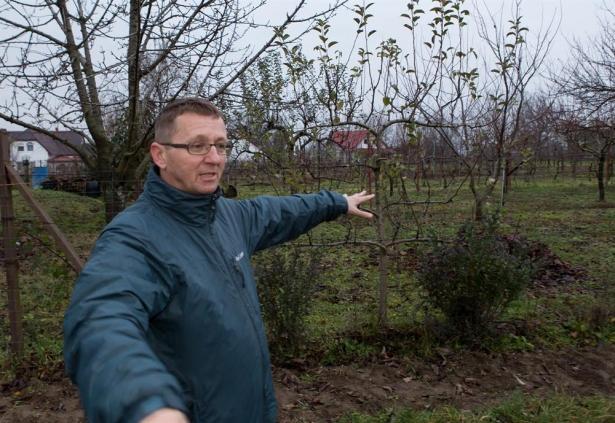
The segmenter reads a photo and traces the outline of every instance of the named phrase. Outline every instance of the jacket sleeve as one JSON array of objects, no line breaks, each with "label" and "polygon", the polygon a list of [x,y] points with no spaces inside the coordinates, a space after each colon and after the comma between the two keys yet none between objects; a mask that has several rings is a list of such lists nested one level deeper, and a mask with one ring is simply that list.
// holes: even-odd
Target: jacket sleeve
[{"label": "jacket sleeve", "polygon": [[332,220],[347,212],[347,201],[343,196],[337,193],[324,190],[316,194],[304,194],[280,197],[264,196],[242,202],[244,206],[245,215],[243,220],[244,230],[247,235],[250,251],[254,252],[295,238],[311,229],[322,222]]},{"label": "jacket sleeve", "polygon": [[165,406],[187,412],[179,384],[157,357],[146,341],[149,319],[164,308],[173,294],[173,278],[170,271],[152,251],[151,246],[145,244],[138,228],[122,226],[121,231],[114,227],[105,230],[97,242],[89,261],[77,280],[70,305],[65,315],[64,326],[64,354],[67,373],[79,387],[81,399],[89,423],[137,422],[150,413]]}]

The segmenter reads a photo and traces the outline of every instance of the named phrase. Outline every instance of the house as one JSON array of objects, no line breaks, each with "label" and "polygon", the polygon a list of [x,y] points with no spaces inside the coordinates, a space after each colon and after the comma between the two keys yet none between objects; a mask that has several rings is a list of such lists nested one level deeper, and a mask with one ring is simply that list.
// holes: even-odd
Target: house
[{"label": "house", "polygon": [[258,157],[261,152],[260,148],[248,141],[243,139],[233,141],[233,145],[231,153],[230,152],[229,160],[233,162],[246,162],[255,160],[255,156]]},{"label": "house", "polygon": [[373,146],[370,142],[370,134],[368,130],[333,130],[330,135],[330,140],[338,149],[336,154],[338,159],[340,159],[346,162],[350,162],[355,154],[368,155],[373,151]]},{"label": "house", "polygon": [[[80,176],[85,172],[85,166],[80,156],[71,148],[45,134],[30,130],[22,131],[7,131],[7,135],[12,139],[10,143],[10,159],[14,167],[26,177],[24,173],[26,166],[32,174],[32,180],[33,186],[39,186],[41,182],[49,176],[54,176],[62,178],[68,178]],[[82,147],[87,144],[84,138],[78,133],[71,131],[52,131],[53,134],[65,140],[72,145]]]}]

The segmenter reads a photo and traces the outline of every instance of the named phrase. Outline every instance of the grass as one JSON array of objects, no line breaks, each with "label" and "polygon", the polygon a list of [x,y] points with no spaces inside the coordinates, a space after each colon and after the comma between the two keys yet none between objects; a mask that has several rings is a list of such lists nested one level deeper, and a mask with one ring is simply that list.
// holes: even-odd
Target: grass
[{"label": "grass", "polygon": [[509,198],[509,207],[506,212],[506,220],[512,226],[520,228],[530,237],[544,242],[565,260],[587,269],[591,276],[615,283],[615,275],[607,270],[615,268],[615,248],[611,241],[615,232],[615,190],[612,184],[608,187],[607,198],[611,202],[599,203],[596,198],[594,185],[585,181],[561,180],[551,186],[546,182],[527,184],[519,184],[515,186]]},{"label": "grass", "polygon": [[[0,380],[8,380],[16,374],[39,376],[59,371],[62,366],[62,321],[64,312],[67,307],[76,275],[35,214],[17,193],[14,193],[14,202],[18,242],[19,271],[18,278],[23,315],[23,329],[25,334],[24,357],[20,362],[13,363],[8,354],[8,318],[6,311],[5,273],[1,273],[0,305]],[[88,253],[104,223],[104,209],[102,201],[63,192],[36,190],[34,196],[57,225],[65,234],[80,256],[86,258]]]},{"label": "grass", "polygon": [[[525,322],[521,330],[505,332],[486,346],[499,351],[583,345],[614,341],[615,267],[615,205],[597,203],[594,185],[585,179],[550,179],[527,182],[517,180],[508,196],[502,219],[504,230],[519,232],[546,244],[560,257],[574,266],[582,267],[587,273],[586,280],[546,295],[531,293],[515,302],[504,317],[505,320]],[[377,336],[376,315],[378,270],[377,249],[366,245],[350,245],[326,248],[322,271],[318,278],[319,287],[308,320],[308,340],[315,357],[325,357],[328,364],[363,358],[379,351],[381,346],[372,342],[388,342]],[[15,202],[20,248],[20,281],[27,343],[25,366],[33,371],[61,365],[61,323],[75,277],[33,214],[16,194]],[[409,242],[390,250],[388,314],[393,333],[406,333],[419,339],[399,352],[418,353],[431,350],[436,341],[427,330],[413,274],[417,253],[424,247],[421,242]],[[104,224],[104,207],[100,200],[54,191],[35,191],[35,195],[84,259]],[[396,233],[397,238],[424,237],[429,231],[444,237],[454,234],[458,226],[471,216],[472,203],[470,194],[464,188],[451,204],[435,205],[428,209],[422,206],[394,208],[393,219],[387,222],[387,238]],[[302,244],[375,239],[374,225],[365,221],[344,217],[320,226],[296,242]],[[3,284],[0,290],[0,361],[8,378],[12,373],[7,355],[8,327],[6,312],[6,295]],[[239,188],[241,198],[272,192],[270,188],[259,184]],[[453,189],[441,190],[436,183],[431,183],[433,198],[446,199]],[[352,192],[361,187],[333,184],[341,192]],[[412,192],[413,200],[425,199],[428,191],[425,187],[420,193]],[[615,199],[615,186],[607,189],[607,199]],[[497,197],[488,207],[495,208]],[[401,226],[395,227],[394,220],[401,222]]]},{"label": "grass", "polygon": [[517,393],[506,400],[494,406],[471,411],[466,411],[448,406],[429,411],[399,410],[387,410],[377,415],[365,415],[354,413],[341,418],[340,423],[466,423],[615,423],[615,399],[601,396],[579,397],[573,397],[565,395],[558,395],[547,398],[530,397]]},{"label": "grass", "polygon": [[[533,240],[544,242],[563,260],[586,271],[587,278],[544,296],[531,292],[513,304],[503,319],[527,321],[525,333],[505,333],[488,345],[495,350],[530,350],[536,347],[553,348],[613,342],[615,329],[614,321],[615,287],[612,270],[615,266],[614,246],[610,240],[615,239],[615,207],[609,203],[601,204],[596,201],[595,187],[587,180],[561,179],[556,181],[518,182],[514,184],[502,214],[503,229],[510,232],[518,232]],[[312,339],[323,346],[328,352],[339,350],[337,340],[327,347],[326,335],[363,332],[368,337],[375,329],[375,304],[377,300],[377,269],[373,250],[368,247],[345,249],[335,247],[335,266],[325,269],[321,278],[327,281],[327,292],[334,290],[335,301],[323,293],[317,296],[313,313],[309,317]],[[416,332],[422,332],[422,317],[412,270],[393,262],[389,282],[388,310],[391,328],[396,329],[411,327]],[[433,207],[422,221],[422,234],[432,230],[441,236],[450,236],[462,222],[471,215],[471,202],[468,194],[463,191],[452,205]],[[326,224],[314,231],[314,237],[343,234],[339,224]],[[417,229],[405,215],[406,226],[398,237],[414,236]],[[357,233],[361,233],[364,239],[374,239],[373,228],[364,225]],[[400,248],[415,251],[422,249],[421,244],[414,243]],[[615,198],[615,189],[611,186],[607,192],[607,198]],[[343,351],[339,359],[345,362],[347,353]],[[402,255],[392,260],[404,260]],[[405,259],[411,262],[413,254]],[[352,278],[352,273],[360,273]]]},{"label": "grass", "polygon": [[[610,186],[606,194],[612,203],[600,204],[596,201],[595,187],[585,179],[561,179],[514,183],[502,214],[503,229],[521,233],[533,240],[544,242],[563,260],[586,271],[585,279],[555,289],[529,292],[513,303],[501,320],[507,324],[493,337],[485,340],[481,348],[496,352],[523,351],[580,347],[615,342],[615,229],[615,188]],[[389,330],[383,335],[376,326],[378,266],[377,249],[362,244],[325,248],[321,272],[313,278],[318,285],[311,312],[307,317],[308,341],[304,353],[307,358],[322,365],[370,363],[386,347],[387,353],[399,356],[430,356],[446,343],[434,331],[422,308],[413,273],[417,255],[425,245],[418,241],[391,248],[388,304]],[[24,358],[15,364],[8,355],[8,325],[5,284],[0,284],[0,382],[11,381],[17,374],[42,378],[62,374],[62,318],[69,301],[75,276],[34,215],[16,194],[15,201],[21,261],[19,275],[26,341]],[[442,407],[433,410],[387,409],[373,415],[354,413],[342,417],[341,422],[473,423],[586,422],[615,423],[615,399],[601,396],[577,397],[570,395],[555,395],[544,399],[518,393],[496,404],[473,410]],[[35,191],[35,195],[84,259],[104,224],[104,207],[100,200],[53,191]],[[422,207],[396,208],[393,215],[403,223],[396,234],[398,238],[422,237],[431,232],[445,238],[454,234],[458,226],[471,216],[472,200],[465,188],[451,205],[435,205],[427,210]],[[295,244],[336,242],[342,239],[375,240],[374,225],[357,219],[341,218],[319,226],[307,237],[300,238]],[[239,188],[240,198],[272,193],[269,187],[253,185]],[[432,192],[441,200],[448,196],[433,183]],[[332,186],[343,192],[354,192],[358,187]],[[387,236],[391,236],[397,228],[388,221]],[[414,193],[415,200],[425,199],[426,192]],[[453,343],[445,345],[453,350],[463,347]],[[489,207],[494,209],[498,199],[493,199]],[[305,378],[314,377],[307,371]]]}]

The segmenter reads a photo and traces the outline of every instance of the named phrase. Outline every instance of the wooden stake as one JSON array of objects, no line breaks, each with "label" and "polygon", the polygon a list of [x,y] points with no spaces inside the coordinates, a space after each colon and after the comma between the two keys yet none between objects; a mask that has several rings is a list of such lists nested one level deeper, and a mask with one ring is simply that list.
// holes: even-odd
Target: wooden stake
[{"label": "wooden stake", "polygon": [[82,270],[83,264],[80,258],[67,239],[43,208],[34,198],[29,188],[19,175],[10,165],[6,165],[6,171],[10,179],[20,192],[25,200],[30,206],[40,219],[50,234],[55,240],[58,246],[65,254],[72,268],[78,273]]},{"label": "wooden stake", "polygon": [[14,215],[11,185],[10,187],[8,173],[4,170],[10,167],[9,158],[9,138],[5,131],[0,131],[0,200],[1,206],[0,210],[3,233],[4,264],[6,273],[7,292],[8,300],[8,311],[10,326],[10,348],[11,352],[15,358],[20,358],[23,353],[23,333],[22,318],[23,314],[20,299],[20,295],[18,281],[18,267]]}]

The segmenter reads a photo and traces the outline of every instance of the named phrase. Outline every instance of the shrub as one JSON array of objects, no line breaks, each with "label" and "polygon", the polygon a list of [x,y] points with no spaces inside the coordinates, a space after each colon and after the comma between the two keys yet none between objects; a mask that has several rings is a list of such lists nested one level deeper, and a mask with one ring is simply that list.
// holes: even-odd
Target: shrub
[{"label": "shrub", "polygon": [[531,280],[533,269],[525,243],[521,242],[511,244],[510,239],[498,236],[496,219],[490,219],[484,222],[470,222],[462,226],[453,242],[449,244],[434,242],[431,248],[420,260],[417,273],[418,284],[424,290],[424,300],[427,305],[435,308],[443,314],[448,328],[454,331],[456,335],[465,340],[473,340],[481,337],[510,302],[518,296]]},{"label": "shrub", "polygon": [[255,273],[265,324],[268,334],[271,353],[274,361],[283,361],[298,354],[304,345],[306,330],[306,318],[310,311],[313,301],[313,296],[318,285],[320,256],[315,250],[305,250],[301,252],[298,248],[279,247],[259,254],[254,261]]}]

